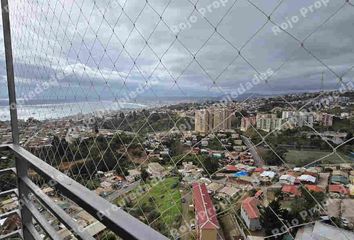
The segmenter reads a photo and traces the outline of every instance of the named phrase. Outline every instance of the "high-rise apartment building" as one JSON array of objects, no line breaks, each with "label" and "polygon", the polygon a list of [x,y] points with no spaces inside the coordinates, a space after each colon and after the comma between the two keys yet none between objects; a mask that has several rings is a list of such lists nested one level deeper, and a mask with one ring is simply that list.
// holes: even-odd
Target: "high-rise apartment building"
[{"label": "high-rise apartment building", "polygon": [[277,118],[276,114],[257,114],[256,121],[257,129],[260,129],[264,131],[269,132],[273,130],[281,130],[282,128],[282,124],[283,122],[281,118]]},{"label": "high-rise apartment building", "polygon": [[206,134],[211,132],[216,131],[231,129],[232,113],[231,111],[225,108],[219,108],[217,109],[207,109],[199,110],[195,112],[195,131],[197,132]]},{"label": "high-rise apartment building", "polygon": [[310,112],[306,112],[300,111],[301,112],[293,111],[283,111],[282,114],[282,119],[286,121],[291,128],[298,127],[308,126],[313,127],[314,119],[314,113]]},{"label": "high-rise apartment building", "polygon": [[241,119],[241,123],[240,130],[242,131],[246,131],[252,126],[256,127],[256,117],[254,116],[250,117],[244,117]]},{"label": "high-rise apartment building", "polygon": [[208,133],[209,131],[210,125],[209,127],[210,119],[210,114],[208,110],[204,109],[203,110],[199,110],[195,112],[195,131],[201,133]]},{"label": "high-rise apartment building", "polygon": [[326,113],[319,113],[318,119],[321,125],[327,127],[333,126],[333,115]]},{"label": "high-rise apartment building", "polygon": [[213,112],[213,130],[215,131],[231,129],[231,111],[225,108],[221,108],[223,109],[214,109]]}]

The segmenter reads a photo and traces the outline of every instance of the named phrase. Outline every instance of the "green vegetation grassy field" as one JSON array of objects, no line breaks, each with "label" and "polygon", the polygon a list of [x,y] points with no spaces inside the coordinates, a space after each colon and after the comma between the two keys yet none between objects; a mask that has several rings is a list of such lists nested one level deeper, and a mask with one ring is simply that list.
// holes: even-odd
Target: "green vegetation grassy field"
[{"label": "green vegetation grassy field", "polygon": [[[140,204],[151,204],[156,205],[157,210],[161,215],[161,219],[165,224],[169,226],[173,226],[177,221],[178,223],[181,216],[182,209],[181,196],[178,185],[179,185],[179,181],[177,177],[171,177],[173,178],[168,178],[157,184],[151,188],[149,192],[142,197],[139,201]],[[153,199],[153,203],[151,203],[151,198]]]},{"label": "green vegetation grassy field", "polygon": [[290,164],[292,164],[298,166],[303,166],[319,159],[323,158],[321,162],[326,164],[333,163],[347,163],[352,162],[349,158],[349,157],[342,153],[338,153],[343,159],[343,160],[338,156],[335,154],[330,154],[333,152],[325,151],[315,151],[293,150],[288,150],[288,151],[285,155],[285,161]]},{"label": "green vegetation grassy field", "polygon": [[[176,177],[170,177],[158,182],[148,182],[144,184],[139,188],[130,192],[136,197],[129,200],[121,198],[116,200],[116,204],[123,207],[122,203],[126,203],[124,209],[137,218],[138,218],[155,229],[161,232],[167,236],[169,233],[168,229],[179,227],[182,219],[182,207],[181,194],[179,190],[179,179]],[[145,191],[141,191],[141,189],[146,189]]]}]

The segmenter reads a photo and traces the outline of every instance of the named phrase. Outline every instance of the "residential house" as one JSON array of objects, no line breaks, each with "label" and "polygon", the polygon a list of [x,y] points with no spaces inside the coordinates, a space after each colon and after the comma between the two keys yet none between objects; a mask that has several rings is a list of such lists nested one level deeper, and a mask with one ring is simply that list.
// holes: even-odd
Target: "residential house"
[{"label": "residential house", "polygon": [[215,194],[218,191],[223,188],[223,184],[217,183],[218,182],[213,182],[208,185],[207,186],[208,192],[213,193],[211,194]]},{"label": "residential house", "polygon": [[262,229],[262,227],[260,223],[260,213],[258,207],[260,203],[258,199],[254,197],[248,197],[242,202],[241,209],[241,216],[249,230],[254,231]]},{"label": "residential house", "polygon": [[234,187],[229,186],[225,186],[225,187],[220,190],[219,189],[219,193],[218,195],[223,198],[231,198],[235,197],[240,190],[241,189],[238,189]]},{"label": "residential house", "polygon": [[297,186],[293,185],[284,185],[281,190],[282,192],[285,196],[285,198],[292,198],[296,197],[301,196],[301,192],[299,190]]},{"label": "residential house", "polygon": [[346,185],[350,182],[348,182],[348,178],[344,176],[336,175],[332,176],[330,179],[330,183],[333,184],[341,184]]},{"label": "residential house", "polygon": [[276,173],[272,171],[264,171],[260,174],[259,178],[261,182],[262,183],[268,185],[269,185],[273,182],[272,181],[276,175]]},{"label": "residential house", "polygon": [[260,184],[260,180],[258,178],[246,176],[243,176],[236,178],[234,181],[239,184],[246,185],[259,186]]},{"label": "residential house", "polygon": [[310,191],[315,192],[323,192],[326,190],[317,185],[312,185],[308,184],[304,186]]},{"label": "residential house", "polygon": [[310,175],[306,175],[304,174],[297,178],[301,183],[311,184],[315,184],[316,182],[316,177],[314,177]]},{"label": "residential house", "polygon": [[291,175],[286,174],[281,176],[280,175],[279,182],[281,184],[294,184],[296,179],[295,177]]},{"label": "residential house", "polygon": [[126,177],[127,181],[132,182],[139,179],[141,175],[141,171],[137,169],[132,169],[128,170],[129,175]]},{"label": "residential house", "polygon": [[329,185],[328,190],[330,196],[336,198],[346,197],[349,193],[348,189],[344,186],[339,184],[331,184],[333,185]]},{"label": "residential house", "polygon": [[168,171],[162,166],[158,163],[156,162],[152,162],[148,164],[147,172],[153,177],[158,178],[160,178],[165,177],[168,173]]}]

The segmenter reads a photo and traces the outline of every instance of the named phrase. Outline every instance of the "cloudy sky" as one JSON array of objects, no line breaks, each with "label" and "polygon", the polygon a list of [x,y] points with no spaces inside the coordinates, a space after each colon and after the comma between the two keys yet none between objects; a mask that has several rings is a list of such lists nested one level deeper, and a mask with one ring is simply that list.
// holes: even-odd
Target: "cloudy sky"
[{"label": "cloudy sky", "polygon": [[[308,0],[176,0],[129,0],[42,0],[35,1],[18,0],[10,2],[10,8],[17,90],[18,98],[71,100],[76,99],[108,99],[121,98],[132,92],[137,93],[138,97],[151,96],[159,97],[178,96],[216,96],[236,91],[254,78],[255,74],[274,72],[267,85],[263,81],[247,91],[251,93],[278,93],[298,91],[312,91],[321,89],[321,76],[323,71],[325,89],[334,89],[338,87],[338,76],[345,74],[343,81],[352,81],[354,74],[354,30],[354,4],[333,0],[312,1]],[[4,59],[0,60],[1,85],[6,84]],[[273,22],[285,28],[287,32],[277,31]],[[6,98],[6,88],[0,88],[0,98]],[[49,87],[38,91],[38,87],[49,82]],[[37,91],[33,97],[27,95],[37,87]],[[4,55],[3,45],[0,56]],[[146,83],[150,85],[140,90]],[[304,48],[300,47],[303,40]]]}]

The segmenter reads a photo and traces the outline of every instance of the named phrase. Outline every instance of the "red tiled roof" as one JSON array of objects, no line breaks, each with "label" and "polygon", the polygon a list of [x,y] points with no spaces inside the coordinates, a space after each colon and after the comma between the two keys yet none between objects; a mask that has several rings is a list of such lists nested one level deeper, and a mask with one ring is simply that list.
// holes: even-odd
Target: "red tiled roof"
[{"label": "red tiled roof", "polygon": [[305,185],[305,186],[309,191],[318,192],[324,192],[324,190],[320,187],[316,185]]},{"label": "red tiled roof", "polygon": [[246,211],[247,215],[250,219],[255,219],[260,217],[260,213],[257,206],[260,204],[258,200],[254,197],[247,197],[242,203],[242,208]]},{"label": "red tiled roof", "polygon": [[282,188],[282,192],[287,193],[289,193],[296,196],[300,196],[301,194],[297,187],[298,186],[292,185],[284,185]]},{"label": "red tiled roof", "polygon": [[287,174],[292,176],[297,177],[297,174],[296,173],[292,171],[288,171]]},{"label": "red tiled roof", "polygon": [[205,183],[201,184],[195,183],[193,185],[193,192],[194,206],[197,220],[197,224],[199,229],[219,229],[219,223],[218,223],[216,211],[211,200],[209,195]]},{"label": "red tiled roof", "polygon": [[258,198],[259,197],[263,194],[263,191],[262,190],[258,190],[255,195],[254,197]]},{"label": "red tiled roof", "polygon": [[116,179],[119,180],[125,180],[125,178],[126,177],[122,176],[118,175],[120,176],[116,176]]},{"label": "red tiled roof", "polygon": [[193,152],[198,153],[200,152],[200,150],[197,146],[196,148],[193,148]]},{"label": "red tiled roof", "polygon": [[318,176],[318,174],[313,172],[306,171],[302,174],[306,175],[310,175],[317,178]]},{"label": "red tiled roof", "polygon": [[329,185],[329,192],[335,192],[337,193],[348,194],[348,192],[347,188],[342,185],[336,185],[332,184],[334,185]]},{"label": "red tiled roof", "polygon": [[236,166],[231,165],[227,165],[226,168],[227,171],[235,171],[235,172],[239,170]]}]

